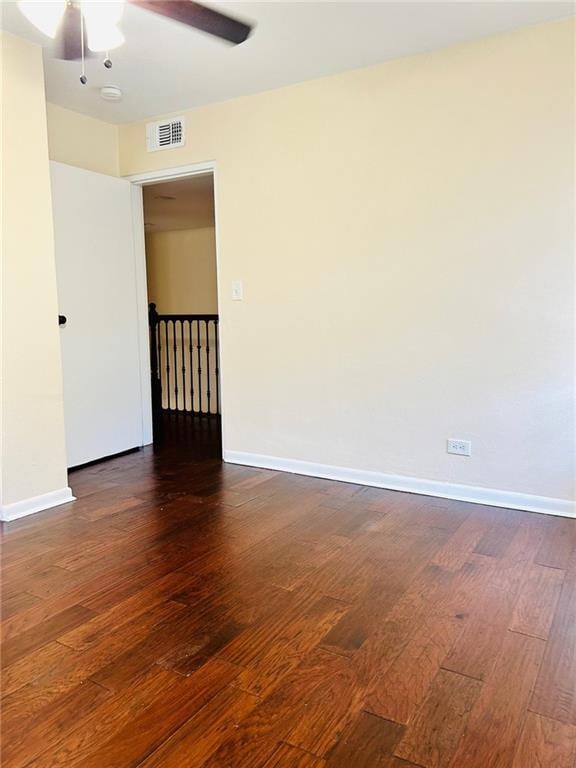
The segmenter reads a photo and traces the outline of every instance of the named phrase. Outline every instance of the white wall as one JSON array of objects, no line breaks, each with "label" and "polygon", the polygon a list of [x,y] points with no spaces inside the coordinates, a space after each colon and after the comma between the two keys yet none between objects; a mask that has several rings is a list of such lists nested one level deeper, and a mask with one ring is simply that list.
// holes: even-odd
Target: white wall
[{"label": "white wall", "polygon": [[[187,112],[187,146],[166,152],[146,153],[144,123],[120,127],[121,173],[128,174],[213,159],[217,162],[218,235],[222,282],[221,297],[224,440],[236,460],[258,455],[430,480],[567,501],[574,497],[574,179],[574,21],[566,20]],[[448,436],[473,440],[472,458],[449,456],[444,447]],[[245,302],[231,302],[230,285],[235,278],[245,280]]]},{"label": "white wall", "polygon": [[71,495],[67,482],[58,310],[56,287],[42,52],[41,48],[6,34],[1,36],[2,54],[2,426],[1,445],[2,502],[1,518],[5,520],[70,499]]}]

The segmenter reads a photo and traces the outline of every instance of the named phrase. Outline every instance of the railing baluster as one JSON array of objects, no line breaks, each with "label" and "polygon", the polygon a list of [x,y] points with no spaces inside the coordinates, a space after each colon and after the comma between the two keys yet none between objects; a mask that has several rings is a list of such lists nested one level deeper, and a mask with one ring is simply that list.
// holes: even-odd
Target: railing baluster
[{"label": "railing baluster", "polygon": [[190,413],[194,413],[194,357],[192,341],[192,320],[188,320],[188,343],[190,350]]},{"label": "railing baluster", "polygon": [[182,410],[186,411],[186,375],[185,354],[184,331],[184,321],[180,320],[181,340],[181,349],[182,371],[182,392],[183,406]]},{"label": "railing baluster", "polygon": [[[162,349],[160,327],[160,323],[157,323],[155,329],[155,333],[157,341],[157,370],[158,376],[160,383],[161,383],[162,370],[161,366],[162,356]],[[162,392],[161,384],[160,385],[160,389]]]},{"label": "railing baluster", "polygon": [[211,391],[210,374],[211,376],[210,367],[210,351],[209,328],[209,321],[205,319],[206,339],[206,353],[207,385],[207,389],[206,393],[207,397],[207,413],[210,414],[211,412]]},{"label": "railing baluster", "polygon": [[159,333],[158,315],[155,303],[149,303],[150,353],[151,379],[151,398],[152,414],[153,440],[157,443],[161,441],[162,433],[162,422],[161,418],[162,408],[161,363],[161,347]]},{"label": "railing baluster", "polygon": [[176,328],[176,321],[172,320],[173,353],[174,373],[174,380],[175,402],[175,410],[177,411],[179,407],[179,403],[178,396],[179,392],[178,383],[177,353]]},{"label": "railing baluster", "polygon": [[166,377],[167,381],[166,385],[167,399],[167,407],[169,411],[171,408],[171,400],[170,377],[170,355],[169,346],[168,325],[168,321],[164,320],[165,336],[166,362]]},{"label": "railing baluster", "polygon": [[215,318],[214,322],[215,336],[215,376],[216,398],[216,413],[220,413],[220,402],[219,379],[219,345],[218,330],[219,320]]},{"label": "railing baluster", "polygon": [[201,340],[200,323],[200,319],[196,320],[197,332],[197,344],[198,366],[198,411],[201,415],[202,411],[202,375],[201,352]]}]

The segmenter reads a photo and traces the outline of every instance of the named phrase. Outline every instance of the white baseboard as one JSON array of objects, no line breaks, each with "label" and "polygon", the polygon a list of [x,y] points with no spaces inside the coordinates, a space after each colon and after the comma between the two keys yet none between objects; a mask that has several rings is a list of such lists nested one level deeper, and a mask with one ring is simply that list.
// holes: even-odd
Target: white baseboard
[{"label": "white baseboard", "polygon": [[15,520],[25,516],[73,501],[75,498],[70,487],[67,487],[44,494],[1,506],[0,509],[0,521],[7,522]]},{"label": "white baseboard", "polygon": [[372,471],[366,471],[270,456],[234,451],[224,450],[224,461],[230,463],[282,471],[345,482],[461,501],[511,509],[515,509],[559,516],[576,518],[576,503],[569,500],[532,495],[488,488],[457,484],[400,475],[393,475]]}]

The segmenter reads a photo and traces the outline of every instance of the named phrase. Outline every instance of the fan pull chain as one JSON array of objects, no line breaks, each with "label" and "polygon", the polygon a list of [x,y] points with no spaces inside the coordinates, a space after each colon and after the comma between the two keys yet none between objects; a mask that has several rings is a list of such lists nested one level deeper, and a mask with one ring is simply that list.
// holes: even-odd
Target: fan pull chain
[{"label": "fan pull chain", "polygon": [[112,68],[112,62],[109,56],[109,51],[106,51],[105,56],[103,63],[105,68],[110,69]]},{"label": "fan pull chain", "polygon": [[83,86],[87,83],[87,78],[85,72],[85,61],[84,38],[84,16],[81,10],[80,15],[80,21],[81,43],[81,72],[80,81]]}]

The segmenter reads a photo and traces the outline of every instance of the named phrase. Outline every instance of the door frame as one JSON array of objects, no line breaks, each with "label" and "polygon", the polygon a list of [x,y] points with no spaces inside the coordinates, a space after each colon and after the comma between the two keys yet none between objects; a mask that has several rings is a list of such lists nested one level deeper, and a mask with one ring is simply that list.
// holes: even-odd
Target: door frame
[{"label": "door frame", "polygon": [[147,445],[153,442],[151,376],[148,310],[148,295],[146,262],[144,217],[142,188],[152,184],[199,175],[212,174],[214,183],[215,239],[217,289],[219,323],[219,340],[220,410],[223,456],[226,450],[225,439],[225,367],[223,351],[223,338],[225,334],[222,322],[223,292],[221,255],[219,246],[218,179],[216,161],[207,161],[158,170],[150,171],[123,177],[132,184],[132,205],[139,327],[140,369],[140,383],[142,403],[142,426],[143,444]]}]

